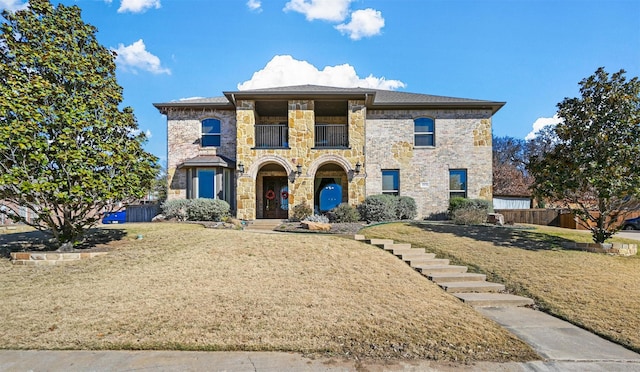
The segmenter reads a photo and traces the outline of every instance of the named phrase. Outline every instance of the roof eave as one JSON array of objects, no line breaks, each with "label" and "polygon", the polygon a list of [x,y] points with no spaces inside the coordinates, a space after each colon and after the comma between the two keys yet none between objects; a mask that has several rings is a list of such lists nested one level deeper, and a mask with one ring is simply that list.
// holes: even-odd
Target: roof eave
[{"label": "roof eave", "polygon": [[445,102],[421,103],[417,102],[413,103],[409,102],[399,103],[374,103],[368,106],[369,109],[378,109],[382,110],[389,109],[414,109],[418,108],[439,109],[490,109],[493,115],[503,107],[507,102],[478,101],[480,102]]},{"label": "roof eave", "polygon": [[235,104],[237,99],[247,99],[258,98],[262,99],[266,98],[270,100],[296,99],[308,99],[321,97],[323,99],[343,99],[347,98],[356,99],[366,99],[375,96],[376,90],[372,90],[370,91],[361,91],[357,92],[349,91],[344,92],[336,91],[315,91],[304,92],[296,91],[281,91],[277,92],[267,91],[228,91],[223,93],[229,101]]},{"label": "roof eave", "polygon": [[231,110],[236,109],[234,105],[230,103],[210,102],[195,102],[191,103],[187,102],[171,102],[167,103],[153,103],[153,106],[159,110],[161,114],[166,114],[169,109],[221,109]]}]

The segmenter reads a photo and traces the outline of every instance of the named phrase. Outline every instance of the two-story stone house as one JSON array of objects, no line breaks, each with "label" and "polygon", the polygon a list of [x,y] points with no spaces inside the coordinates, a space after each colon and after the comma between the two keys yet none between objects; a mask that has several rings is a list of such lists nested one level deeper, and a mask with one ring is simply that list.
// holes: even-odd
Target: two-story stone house
[{"label": "two-story stone house", "polygon": [[224,92],[222,97],[184,100],[154,104],[168,119],[168,198],[218,198],[228,201],[239,219],[287,218],[293,206],[304,202],[316,210],[322,210],[319,199],[320,191],[328,185],[340,185],[341,201],[356,206],[369,195],[385,193],[412,197],[417,202],[419,217],[427,217],[446,211],[450,196],[492,199],[492,141],[491,118],[505,103],[382,90],[305,85],[299,86]]}]

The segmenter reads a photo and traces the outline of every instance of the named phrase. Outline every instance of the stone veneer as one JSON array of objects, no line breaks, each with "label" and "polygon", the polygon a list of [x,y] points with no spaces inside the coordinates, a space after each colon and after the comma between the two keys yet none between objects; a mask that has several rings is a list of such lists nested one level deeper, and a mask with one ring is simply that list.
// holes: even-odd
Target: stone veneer
[{"label": "stone veneer", "polygon": [[[427,217],[447,211],[449,199],[449,169],[467,169],[468,198],[492,199],[492,161],[491,110],[367,110],[362,100],[348,101],[347,122],[350,148],[344,149],[314,149],[314,133],[315,117],[313,100],[292,100],[288,102],[288,117],[257,118],[254,101],[238,100],[234,110],[182,109],[171,108],[167,113],[168,127],[168,200],[186,198],[186,170],[177,168],[186,160],[199,155],[222,155],[244,165],[246,171],[235,179],[237,218],[251,220],[262,217],[262,178],[266,175],[286,176],[289,180],[289,211],[296,205],[304,203],[313,208],[315,178],[324,171],[319,169],[326,164],[338,165],[346,189],[344,197],[352,206],[361,203],[366,196],[382,193],[382,169],[398,169],[400,174],[400,195],[415,198],[419,217]],[[255,149],[255,124],[284,122],[288,122],[289,138],[289,149]],[[414,119],[418,117],[432,117],[435,121],[435,147],[414,147]],[[200,148],[201,119],[214,118],[221,120],[221,148]],[[345,118],[323,118],[321,122],[336,122]],[[302,165],[302,173],[299,177],[295,173],[297,164]],[[361,172],[356,174],[354,169],[357,162],[362,164]],[[260,168],[274,163],[266,173]],[[334,166],[331,175],[336,175]]]},{"label": "stone veneer", "polygon": [[[201,155],[221,155],[235,160],[236,154],[236,137],[235,110],[212,110],[170,109],[167,113],[167,128],[168,148],[167,161],[168,191],[167,200],[187,199],[187,170],[178,168],[185,160]],[[201,147],[199,142],[201,137],[201,121],[209,118],[213,118],[221,120],[221,144],[220,148],[212,147]]]},{"label": "stone veneer", "polygon": [[[350,147],[346,149],[314,149],[314,131],[315,117],[313,100],[293,100],[288,102],[288,113],[289,149],[255,149],[255,127],[257,118],[254,101],[240,100],[237,104],[237,163],[243,163],[246,172],[237,179],[237,218],[247,220],[253,220],[261,214],[261,206],[256,202],[263,199],[259,172],[262,167],[269,164],[278,164],[282,170],[280,175],[289,177],[289,214],[295,205],[304,203],[313,209],[314,199],[314,184],[317,170],[324,164],[336,164],[344,170],[344,178],[348,178],[348,203],[354,205],[364,201],[365,193],[364,169],[357,175],[353,170],[358,162],[364,165],[364,132],[366,109],[363,101],[349,101],[349,106],[347,119],[349,142]],[[298,176],[295,173],[297,165],[302,165],[302,174]]]},{"label": "stone veneer", "polygon": [[[369,110],[367,118],[366,139],[366,155],[367,167],[366,190],[367,195],[381,194],[382,190],[382,169],[398,169],[400,176],[400,195],[413,197],[418,207],[418,217],[434,216],[447,211],[449,200],[449,169],[467,169],[467,194],[469,198],[492,199],[492,157],[491,110]],[[435,120],[435,147],[414,147],[414,119],[420,117],[429,117]]]}]

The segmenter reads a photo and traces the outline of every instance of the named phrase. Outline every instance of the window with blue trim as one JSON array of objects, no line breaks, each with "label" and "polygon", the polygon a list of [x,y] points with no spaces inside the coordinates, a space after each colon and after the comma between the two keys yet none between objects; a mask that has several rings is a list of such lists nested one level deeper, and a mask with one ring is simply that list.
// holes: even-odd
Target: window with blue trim
[{"label": "window with blue trim", "polygon": [[449,180],[450,198],[457,197],[467,198],[467,169],[452,169],[448,172],[450,173]]},{"label": "window with blue trim", "polygon": [[202,128],[201,147],[219,147],[221,144],[221,125],[220,120],[216,119],[206,119],[202,121]]},{"label": "window with blue trim", "polygon": [[399,195],[399,170],[382,170],[382,193],[392,195]]},{"label": "window with blue trim", "polygon": [[215,177],[216,173],[214,169],[198,169],[197,173],[198,181],[198,198],[205,198],[214,199],[216,198],[215,191]]},{"label": "window with blue trim", "polygon": [[419,118],[414,120],[414,145],[417,147],[430,147],[435,146],[435,121],[431,118]]}]

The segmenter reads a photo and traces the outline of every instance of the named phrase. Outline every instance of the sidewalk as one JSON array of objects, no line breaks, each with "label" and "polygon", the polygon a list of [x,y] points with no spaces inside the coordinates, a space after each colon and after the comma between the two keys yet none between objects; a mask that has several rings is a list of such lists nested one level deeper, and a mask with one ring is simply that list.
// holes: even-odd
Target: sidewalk
[{"label": "sidewalk", "polygon": [[538,361],[526,363],[498,363],[480,362],[469,366],[446,362],[420,361],[361,362],[352,360],[326,359],[308,359],[297,354],[274,352],[204,352],[172,351],[22,351],[0,350],[0,372],[25,371],[53,371],[78,372],[93,371],[97,372],[108,371],[224,371],[286,372],[290,371],[310,372],[333,371],[358,372],[367,371],[373,372],[388,371],[442,372],[465,371],[499,372],[594,371],[640,371],[640,364],[626,361],[605,360],[593,361]]}]

